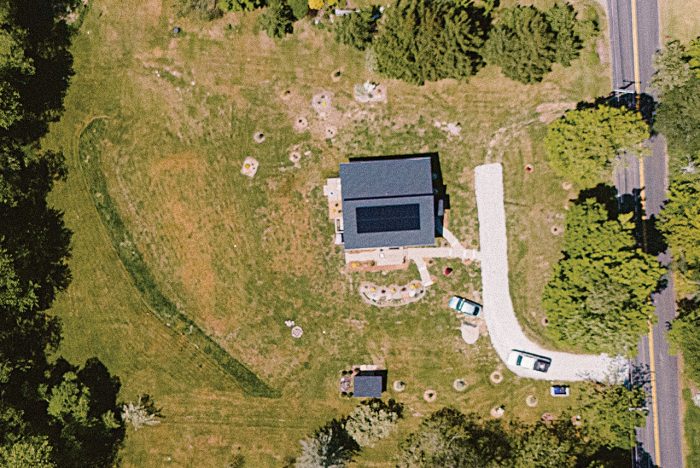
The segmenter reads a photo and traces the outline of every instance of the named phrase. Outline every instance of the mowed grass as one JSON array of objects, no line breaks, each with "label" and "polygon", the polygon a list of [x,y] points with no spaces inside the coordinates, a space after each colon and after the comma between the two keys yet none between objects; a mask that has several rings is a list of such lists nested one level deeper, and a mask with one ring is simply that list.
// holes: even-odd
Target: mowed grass
[{"label": "mowed grass", "polygon": [[686,388],[683,392],[684,405],[686,410],[685,419],[685,433],[687,453],[685,462],[687,466],[700,466],[700,409],[693,403],[690,390]]},{"label": "mowed grass", "polygon": [[[66,102],[66,114],[53,128],[44,146],[65,150],[72,173],[52,196],[74,233],[72,266],[74,281],[53,308],[65,327],[61,352],[76,361],[97,354],[122,381],[124,401],[149,392],[163,409],[162,425],[129,434],[122,455],[125,466],[222,466],[240,450],[252,466],[279,466],[285,457],[298,452],[298,440],[328,419],[348,413],[356,402],[337,397],[337,373],[355,363],[386,364],[390,382],[399,378],[408,384],[406,393],[387,394],[406,404],[406,419],[395,436],[363,454],[357,464],[390,465],[397,442],[418,424],[421,417],[446,404],[487,417],[490,407],[505,404],[507,416],[535,420],[545,411],[558,412],[569,402],[548,397],[546,383],[519,379],[505,370],[486,337],[469,347],[459,338],[459,320],[444,306],[450,293],[473,295],[481,287],[477,266],[464,267],[457,262],[439,262],[430,269],[438,280],[421,302],[397,309],[368,308],[360,299],[356,289],[362,279],[384,284],[417,278],[416,268],[385,274],[347,274],[340,249],[332,244],[332,230],[321,189],[326,177],[337,175],[337,164],[352,156],[438,151],[451,202],[449,228],[469,246],[478,247],[478,228],[473,190],[473,167],[486,161],[504,163],[514,301],[527,329],[537,336],[540,317],[539,294],[559,250],[560,238],[549,233],[552,224],[560,221],[568,195],[545,165],[541,143],[543,127],[534,108],[539,104],[585,100],[605,92],[609,74],[588,48],[570,69],[557,69],[541,84],[526,87],[503,78],[497,69],[488,66],[467,84],[448,81],[416,87],[374,76],[366,71],[364,54],[336,45],[328,33],[301,22],[295,35],[277,44],[255,30],[255,15],[231,15],[207,24],[174,17],[168,6],[156,1],[102,1],[95,1],[74,44],[75,74]],[[94,191],[77,160],[78,133],[95,117],[104,117],[104,136],[99,140],[100,166],[109,194],[156,287],[173,305],[221,346],[282,395],[278,399],[250,398],[192,341],[156,318],[113,247],[110,227],[95,210]],[[353,86],[370,78],[388,85],[388,103],[362,107],[352,99]],[[312,95],[323,92],[332,97],[324,119],[311,108]],[[257,157],[261,167],[253,180],[239,174],[245,156]],[[434,127],[434,121],[461,122],[462,133],[453,138]],[[294,341],[284,323],[289,318],[304,328],[303,338]],[[505,382],[492,386],[487,377],[495,369],[504,370]],[[296,169],[287,157],[295,149],[308,153]],[[459,394],[450,387],[455,378],[466,379],[469,389]],[[310,129],[299,133],[292,127],[299,116],[308,119]],[[437,403],[425,403],[421,396],[428,387],[438,393]],[[524,402],[528,394],[538,395],[540,406],[528,409]],[[168,34],[175,23],[184,29],[178,38]],[[456,270],[448,279],[439,272],[448,264]],[[256,131],[266,134],[263,144],[252,141]],[[338,135],[330,141],[323,136],[330,126]],[[522,170],[528,162],[536,168],[531,175]]]}]

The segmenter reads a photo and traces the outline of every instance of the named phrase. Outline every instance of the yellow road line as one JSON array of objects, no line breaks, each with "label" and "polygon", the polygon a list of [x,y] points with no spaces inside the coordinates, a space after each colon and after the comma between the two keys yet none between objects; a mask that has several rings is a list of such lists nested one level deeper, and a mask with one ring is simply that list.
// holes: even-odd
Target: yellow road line
[{"label": "yellow road line", "polygon": [[638,58],[639,54],[638,39],[637,16],[637,0],[631,0],[632,29],[633,31],[632,37],[633,47],[635,88],[635,92],[637,95],[641,94],[641,84]]},{"label": "yellow road line", "polygon": [[649,341],[650,365],[652,402],[653,427],[654,443],[654,462],[656,466],[662,466],[661,459],[661,454],[659,442],[659,432],[658,411],[655,364],[654,347],[653,326],[651,321],[648,322],[649,329],[649,333],[648,337]]},{"label": "yellow road line", "polygon": [[[654,441],[654,461],[657,466],[662,466],[661,459],[658,412],[656,377],[654,346],[653,326],[651,320],[648,323],[649,330],[648,335],[650,359],[651,388],[652,400],[653,429]],[[637,14],[637,0],[631,0],[633,56],[636,102],[638,111],[640,103],[639,96],[641,93],[641,83],[639,65],[639,50],[638,37]],[[646,217],[646,212],[644,160],[642,157],[639,162],[640,190],[640,199],[644,245],[646,251],[646,231],[644,220]]]}]

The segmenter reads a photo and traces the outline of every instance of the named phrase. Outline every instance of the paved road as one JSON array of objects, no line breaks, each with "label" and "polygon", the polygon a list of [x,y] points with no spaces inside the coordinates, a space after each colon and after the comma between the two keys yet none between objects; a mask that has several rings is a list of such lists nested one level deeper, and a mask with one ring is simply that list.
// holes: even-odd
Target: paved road
[{"label": "paved road", "polygon": [[552,362],[548,373],[543,373],[518,367],[508,367],[516,374],[523,377],[545,380],[576,381],[590,379],[601,381],[612,379],[618,380],[627,374],[626,361],[604,355],[581,355],[547,350],[527,338],[519,324],[515,314],[509,291],[506,226],[502,166],[498,163],[478,166],[475,170],[475,186],[478,214],[484,317],[492,344],[501,359],[506,363],[510,351],[514,349],[526,351],[551,358]]},{"label": "paved road", "polygon": [[[683,433],[680,409],[679,380],[677,358],[669,354],[665,332],[667,323],[675,317],[675,306],[673,284],[669,277],[668,286],[653,298],[659,320],[653,331],[658,421],[650,414],[646,427],[638,429],[637,436],[640,447],[638,461],[639,466],[650,466],[654,463],[664,468],[679,468],[683,466],[682,442]],[[632,17],[631,0],[608,0],[608,17],[609,21],[612,65],[612,89],[625,89],[633,91],[635,78]],[[653,72],[652,56],[660,46],[658,19],[658,9],[656,0],[636,0],[638,47],[638,69],[641,93],[654,93],[647,88]],[[665,151],[665,142],[661,136],[652,141],[652,154],[644,159],[644,179],[647,218],[657,216],[665,198],[667,174]],[[624,201],[637,198],[640,189],[639,164],[636,158],[630,156],[616,172],[614,178],[616,186]],[[638,357],[634,363],[643,369],[649,367],[651,361],[649,339],[645,336],[640,340]],[[656,457],[654,429],[655,423],[659,432],[658,461]],[[662,253],[659,260],[666,262],[669,255]]]}]

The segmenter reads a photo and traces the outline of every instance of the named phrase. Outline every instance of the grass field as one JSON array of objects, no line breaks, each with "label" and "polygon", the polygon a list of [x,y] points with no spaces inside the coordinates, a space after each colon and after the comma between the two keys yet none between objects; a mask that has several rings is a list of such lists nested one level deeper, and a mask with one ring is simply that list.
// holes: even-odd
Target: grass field
[{"label": "grass field", "polygon": [[[391,395],[406,405],[407,418],[395,436],[361,455],[360,465],[389,466],[397,441],[419,423],[419,417],[448,404],[486,416],[492,406],[505,403],[507,415],[533,421],[546,411],[557,412],[568,402],[547,397],[547,384],[520,379],[505,371],[505,381],[496,387],[487,380],[493,370],[503,368],[485,336],[471,348],[459,339],[458,321],[445,306],[448,295],[479,290],[478,270],[453,263],[455,274],[440,278],[421,302],[398,309],[371,309],[360,301],[356,288],[363,279],[389,283],[418,277],[415,268],[393,273],[353,275],[344,272],[341,250],[334,246],[321,188],[326,177],[337,174],[337,164],[352,156],[438,151],[451,202],[450,229],[468,245],[478,247],[472,168],[484,162],[504,162],[514,302],[528,331],[538,337],[542,331],[539,296],[562,239],[549,233],[552,225],[561,225],[568,194],[544,164],[542,147],[543,127],[535,107],[589,99],[607,91],[608,72],[589,47],[570,69],[557,68],[543,83],[529,87],[506,80],[490,66],[467,84],[448,81],[417,87],[379,78],[366,71],[364,54],[336,45],[328,32],[300,23],[294,36],[277,43],[256,32],[255,14],[231,15],[207,24],[174,17],[168,5],[155,0],[145,2],[104,0],[95,1],[74,44],[75,72],[62,120],[53,126],[44,146],[66,151],[71,171],[68,181],[57,188],[52,198],[73,231],[72,285],[59,299],[53,311],[63,320],[64,338],[60,352],[77,361],[97,354],[122,381],[124,401],[148,392],[166,415],[162,425],[129,434],[122,455],[125,466],[222,466],[240,451],[253,466],[277,466],[297,452],[298,440],[328,419],[348,413],[355,402],[337,397],[337,372],[355,363],[386,364],[390,380],[405,380],[408,391]],[[351,99],[353,86],[369,78],[388,84],[388,103],[364,106]],[[333,97],[324,120],[311,107],[311,96],[322,91]],[[251,181],[239,173],[243,159],[250,154],[260,161],[259,173]],[[435,120],[461,122],[461,135],[452,139],[433,126]],[[293,340],[283,322],[292,318],[305,329],[301,340]],[[295,148],[310,152],[296,169],[287,157]],[[424,403],[421,396],[427,387],[438,391],[437,404]],[[251,396],[254,385],[264,385],[276,399]],[[470,386],[463,394],[451,390],[453,379],[464,378]],[[298,116],[309,120],[309,130],[296,132],[293,125]],[[539,407],[531,409],[523,403],[528,393],[539,396]],[[263,144],[252,141],[256,130],[267,135]],[[331,141],[323,137],[329,125],[338,132]],[[176,23],[184,32],[176,38],[168,33]],[[525,163],[536,167],[531,175],[523,171]]]},{"label": "grass field", "polygon": [[677,39],[685,43],[692,39],[700,36],[700,24],[697,19],[697,12],[700,11],[700,0],[665,0],[658,2],[660,13],[660,20],[662,39],[662,44],[671,39]]}]

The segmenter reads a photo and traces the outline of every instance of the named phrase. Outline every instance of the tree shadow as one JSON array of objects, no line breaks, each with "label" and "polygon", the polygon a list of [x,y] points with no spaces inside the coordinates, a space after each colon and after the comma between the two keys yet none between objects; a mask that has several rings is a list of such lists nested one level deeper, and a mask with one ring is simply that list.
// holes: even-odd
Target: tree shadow
[{"label": "tree shadow", "polygon": [[7,131],[9,135],[25,144],[33,142],[45,135],[48,129],[48,123],[58,120],[63,110],[63,100],[67,91],[70,78],[73,74],[73,58],[69,48],[75,29],[66,23],[65,19],[67,11],[75,9],[81,0],[29,0],[12,2],[9,10],[10,22],[25,30],[25,56],[31,59],[35,73],[14,77],[13,85],[19,93],[21,105],[24,111],[24,117]]},{"label": "tree shadow", "polygon": [[576,108],[578,110],[591,108],[595,108],[601,105],[605,105],[617,108],[626,108],[634,111],[638,109],[643,119],[651,128],[654,120],[654,115],[657,105],[654,97],[648,94],[644,93],[637,95],[633,93],[619,93],[611,92],[609,95],[597,97],[594,101],[582,101],[577,103]]}]

